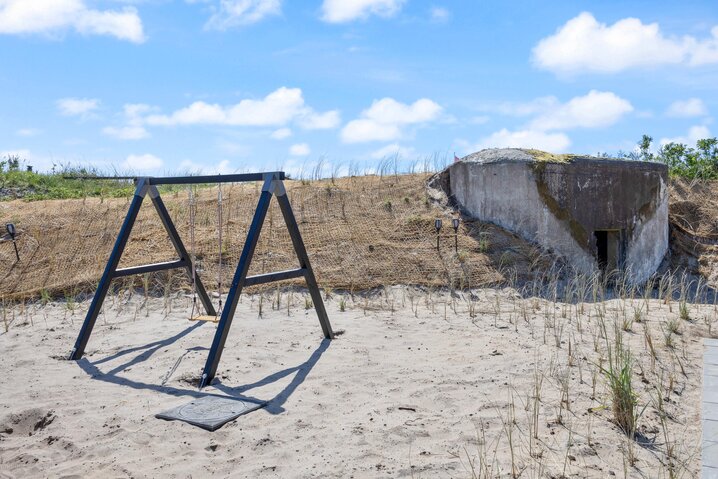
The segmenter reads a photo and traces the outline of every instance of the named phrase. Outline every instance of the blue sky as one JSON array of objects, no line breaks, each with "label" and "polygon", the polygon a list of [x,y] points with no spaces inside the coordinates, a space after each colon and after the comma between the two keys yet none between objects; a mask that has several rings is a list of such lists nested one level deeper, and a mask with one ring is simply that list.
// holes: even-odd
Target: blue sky
[{"label": "blue sky", "polygon": [[718,112],[718,7],[714,1],[554,1],[284,0],[0,0],[0,154],[18,153],[41,170],[56,164],[86,165],[151,174],[186,171],[227,172],[283,168],[295,174],[323,160],[326,168],[371,170],[384,156],[398,153],[406,164],[434,155],[461,156],[484,147],[534,147],[557,152],[591,153],[630,150],[644,132],[660,141],[689,141],[717,135],[712,116]]}]

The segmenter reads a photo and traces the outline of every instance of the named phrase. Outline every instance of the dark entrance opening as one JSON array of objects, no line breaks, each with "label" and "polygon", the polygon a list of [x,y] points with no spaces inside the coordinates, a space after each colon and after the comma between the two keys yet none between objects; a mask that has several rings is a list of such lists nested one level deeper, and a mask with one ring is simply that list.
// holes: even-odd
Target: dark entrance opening
[{"label": "dark entrance opening", "polygon": [[623,253],[622,249],[621,230],[600,230],[594,232],[596,243],[596,256],[598,265],[601,271],[608,272],[620,269],[622,262]]},{"label": "dark entrance opening", "polygon": [[596,238],[597,255],[597,259],[598,265],[600,269],[605,271],[608,260],[607,243],[607,231],[596,231],[594,234]]}]

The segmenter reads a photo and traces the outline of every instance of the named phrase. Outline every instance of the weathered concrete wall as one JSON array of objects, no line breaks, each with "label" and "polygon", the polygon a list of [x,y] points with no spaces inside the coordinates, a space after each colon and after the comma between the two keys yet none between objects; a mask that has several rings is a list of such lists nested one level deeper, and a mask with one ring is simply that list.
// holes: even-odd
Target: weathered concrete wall
[{"label": "weathered concrete wall", "polygon": [[668,215],[669,201],[668,186],[662,176],[660,182],[660,190],[657,207],[653,215],[636,221],[632,236],[629,241],[626,258],[626,267],[635,282],[643,281],[657,270],[668,249],[669,241]]},{"label": "weathered concrete wall", "polygon": [[463,161],[455,163],[444,172],[449,192],[467,213],[481,220],[495,223],[545,247],[568,259],[574,267],[583,272],[593,272],[598,268],[594,231],[619,229],[624,231],[625,267],[635,281],[643,281],[657,269],[668,248],[668,214],[667,168],[663,165],[652,163],[573,157],[569,163],[554,163],[535,160],[524,150],[488,150],[489,155],[478,154],[479,161]]}]

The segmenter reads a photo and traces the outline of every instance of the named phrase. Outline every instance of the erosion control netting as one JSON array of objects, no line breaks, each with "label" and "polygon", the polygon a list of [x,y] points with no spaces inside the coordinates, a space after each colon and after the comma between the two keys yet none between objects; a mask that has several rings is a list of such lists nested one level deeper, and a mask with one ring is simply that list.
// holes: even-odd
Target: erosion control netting
[{"label": "erosion control netting", "polygon": [[706,182],[677,180],[672,183],[670,192],[671,200],[669,211],[671,229],[672,267],[686,267],[695,271],[705,277],[709,284],[718,286],[718,182]]},{"label": "erosion control netting", "polygon": [[[424,286],[469,288],[502,282],[508,269],[528,272],[544,259],[537,248],[494,226],[463,220],[458,230],[458,254],[454,249],[453,212],[433,203],[427,194],[426,175],[398,176],[369,176],[307,182],[285,181],[288,194],[320,286],[324,288],[360,290],[395,284],[406,284]],[[13,221],[21,233],[18,238],[21,260],[17,264],[11,244],[0,243],[0,294],[4,298],[28,298],[43,295],[75,295],[94,291],[131,200],[87,198],[83,200],[19,201],[0,203],[2,222]],[[261,183],[222,184],[222,246],[218,242],[217,185],[196,188],[195,246],[198,273],[208,289],[216,292],[220,276],[225,294],[232,279],[261,190]],[[177,259],[174,250],[148,197],[138,217],[120,265],[126,267]],[[278,204],[273,199],[250,269],[250,275],[295,268],[298,264]],[[114,287],[133,286],[160,289],[192,288],[183,269],[115,280]],[[187,249],[191,249],[189,189],[162,192],[162,196]],[[443,223],[437,252],[435,218],[441,218]],[[221,273],[219,266],[220,250],[222,257]]]}]

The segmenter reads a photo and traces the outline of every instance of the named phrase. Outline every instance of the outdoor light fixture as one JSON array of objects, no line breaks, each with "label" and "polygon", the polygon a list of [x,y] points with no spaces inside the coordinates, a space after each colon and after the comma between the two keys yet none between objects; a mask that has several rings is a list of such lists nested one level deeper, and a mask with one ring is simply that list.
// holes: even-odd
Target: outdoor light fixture
[{"label": "outdoor light fixture", "polygon": [[436,219],[434,224],[437,235],[437,250],[438,252],[440,248],[439,243],[439,237],[440,239],[439,233],[442,227],[442,220],[440,219]]},{"label": "outdoor light fixture", "polygon": [[458,230],[460,223],[460,222],[459,218],[454,218],[452,221],[452,225],[454,229],[455,235],[455,252],[458,253]]},{"label": "outdoor light fixture", "polygon": [[20,259],[19,254],[16,242],[16,228],[14,224],[10,223],[9,223],[7,224],[6,225],[6,229],[13,243],[14,248],[18,262]]}]

